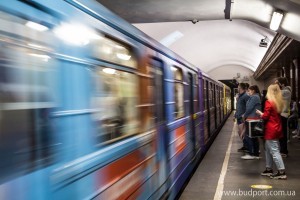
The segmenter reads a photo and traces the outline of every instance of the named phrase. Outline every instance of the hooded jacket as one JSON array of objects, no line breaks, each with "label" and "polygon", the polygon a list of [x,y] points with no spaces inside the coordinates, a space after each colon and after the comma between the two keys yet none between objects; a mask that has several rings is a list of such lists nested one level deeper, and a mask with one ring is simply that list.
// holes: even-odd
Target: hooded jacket
[{"label": "hooded jacket", "polygon": [[283,109],[281,115],[283,117],[288,118],[290,114],[290,109],[291,93],[291,87],[289,86],[285,87],[283,87],[281,91],[282,95],[282,100],[283,98],[284,104]]}]

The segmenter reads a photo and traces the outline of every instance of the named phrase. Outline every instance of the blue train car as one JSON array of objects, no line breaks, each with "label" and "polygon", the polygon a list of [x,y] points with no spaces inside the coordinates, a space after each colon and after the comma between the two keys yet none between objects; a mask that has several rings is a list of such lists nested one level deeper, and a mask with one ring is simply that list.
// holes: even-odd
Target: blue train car
[{"label": "blue train car", "polygon": [[224,122],[232,109],[225,106],[225,99],[230,101],[228,88],[213,80],[170,50],[150,38],[94,1],[90,0],[13,0],[9,3],[0,1],[0,140],[0,199],[146,199],[175,198],[191,175]]}]

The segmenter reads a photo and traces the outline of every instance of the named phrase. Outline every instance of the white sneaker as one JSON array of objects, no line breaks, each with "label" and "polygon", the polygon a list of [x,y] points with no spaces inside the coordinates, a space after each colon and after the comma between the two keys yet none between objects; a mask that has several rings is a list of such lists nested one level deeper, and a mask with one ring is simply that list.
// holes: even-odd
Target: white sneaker
[{"label": "white sneaker", "polygon": [[297,135],[295,135],[291,137],[295,138],[299,138],[299,136]]},{"label": "white sneaker", "polygon": [[260,157],[256,156],[252,156],[248,154],[245,155],[241,157],[241,158],[245,160],[251,160],[260,159]]},{"label": "white sneaker", "polygon": [[292,134],[294,134],[294,135],[298,133],[297,129],[293,131]]}]

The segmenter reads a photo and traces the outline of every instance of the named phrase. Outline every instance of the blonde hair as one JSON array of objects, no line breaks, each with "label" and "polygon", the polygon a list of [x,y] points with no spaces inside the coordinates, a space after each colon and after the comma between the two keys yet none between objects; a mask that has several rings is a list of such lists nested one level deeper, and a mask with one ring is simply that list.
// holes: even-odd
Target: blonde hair
[{"label": "blonde hair", "polygon": [[278,84],[271,84],[268,88],[266,98],[267,96],[267,99],[275,104],[276,109],[278,113],[281,113],[284,105],[281,92],[280,87],[279,88]]}]

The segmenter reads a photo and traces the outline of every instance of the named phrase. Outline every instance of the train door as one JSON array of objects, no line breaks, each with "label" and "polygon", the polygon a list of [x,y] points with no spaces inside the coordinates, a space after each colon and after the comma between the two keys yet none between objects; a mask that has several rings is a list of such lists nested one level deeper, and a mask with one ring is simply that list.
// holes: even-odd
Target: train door
[{"label": "train door", "polygon": [[221,85],[219,89],[221,90],[219,92],[220,98],[219,102],[220,100],[220,124],[223,120],[224,116],[223,111],[224,113],[223,100],[223,86]]},{"label": "train door", "polygon": [[200,83],[198,78],[198,74],[193,74],[194,85],[193,86],[193,112],[194,110],[193,119],[194,124],[195,142],[195,146],[197,153],[200,148],[201,144],[201,139],[202,141],[201,135],[202,131],[201,131],[203,126],[200,125],[202,120],[201,119],[199,111],[200,111],[200,102],[199,95]]},{"label": "train door", "polygon": [[157,196],[162,196],[165,191],[167,190],[168,186],[166,183],[167,177],[167,157],[168,153],[167,152],[168,146],[167,142],[168,140],[166,132],[166,119],[164,101],[165,103],[164,81],[164,76],[163,65],[162,61],[156,59],[152,59],[150,64],[152,67],[154,80],[153,96],[155,105],[155,111],[154,109],[155,116],[155,120],[157,131],[157,135],[156,139],[157,143],[157,156],[156,158],[158,166],[158,179],[157,177],[158,182],[157,186],[162,187],[158,192]]},{"label": "train door", "polygon": [[190,73],[188,73],[188,98],[189,102],[188,109],[189,123],[188,127],[190,131],[189,132],[189,138],[193,147],[194,155],[195,153],[196,147],[195,134],[195,130],[194,111],[194,103],[193,105],[194,99],[194,86],[193,75]]},{"label": "train door", "polygon": [[207,116],[206,114],[207,119],[206,117],[207,120],[205,124],[207,127],[207,136],[209,139],[211,130],[210,123],[210,114],[211,116],[210,109],[210,91],[209,82],[208,80],[204,81],[206,82],[205,86],[206,92],[205,90],[206,96],[206,105],[205,109],[207,110]]},{"label": "train door", "polygon": [[211,82],[209,82],[209,108],[210,112],[209,110],[210,120],[210,136],[214,133],[215,129],[215,120],[216,122],[215,118],[216,114],[215,116],[215,109],[214,92],[214,84]]},{"label": "train door", "polygon": [[216,109],[216,120],[217,118],[216,123],[216,127],[217,129],[220,124],[220,118],[221,120],[220,114],[221,110],[220,112],[220,89],[219,85],[215,85],[216,90],[215,91],[216,97],[215,95]]},{"label": "train door", "polygon": [[[0,161],[0,199],[47,199],[51,199],[51,195],[49,175],[52,166],[57,162],[56,158],[57,150],[63,146],[57,142],[57,133],[53,124],[52,114],[57,106],[55,91],[55,85],[57,74],[57,61],[53,55],[53,47],[57,40],[50,32],[43,32],[26,25],[31,23],[42,28],[47,28],[46,26],[54,27],[58,20],[43,12],[20,1],[11,1],[8,3],[0,0],[0,17],[1,21],[0,26]],[[40,18],[34,24],[30,19],[37,19],[35,15],[37,12]]]},{"label": "train door", "polygon": [[222,119],[222,111],[221,107],[222,109],[221,104],[221,88],[222,87],[218,86],[219,90],[218,91],[218,98],[219,112],[219,125],[221,123]]},{"label": "train door", "polygon": [[218,103],[217,98],[218,100],[217,94],[218,90],[218,86],[214,84],[213,87],[214,91],[213,92],[213,103],[215,106],[215,129],[217,128],[218,122]]}]

